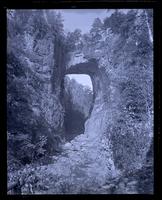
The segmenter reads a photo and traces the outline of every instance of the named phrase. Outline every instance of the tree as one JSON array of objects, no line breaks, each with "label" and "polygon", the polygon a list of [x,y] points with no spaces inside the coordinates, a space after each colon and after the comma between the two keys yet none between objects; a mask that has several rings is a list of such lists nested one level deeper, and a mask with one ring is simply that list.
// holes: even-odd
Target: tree
[{"label": "tree", "polygon": [[102,30],[103,26],[102,22],[101,22],[100,18],[95,18],[94,23],[93,21],[92,27],[90,31],[90,33],[94,33]]},{"label": "tree", "polygon": [[63,20],[62,16],[60,12],[57,13],[56,11],[52,10],[44,10],[44,15],[47,23],[54,35],[63,34]]},{"label": "tree", "polygon": [[69,51],[73,51],[77,49],[78,45],[82,44],[81,43],[81,30],[79,29],[77,29],[72,32],[68,32],[67,36],[66,40],[67,38],[67,44]]},{"label": "tree", "polygon": [[[57,59],[53,56],[54,44],[53,46],[55,36],[61,37],[62,26],[61,15],[58,13],[36,9],[37,10],[14,10],[11,18],[9,13],[8,15],[7,28],[8,33],[7,36],[7,43],[8,47],[7,52],[7,127],[8,131],[19,132],[22,134],[26,134],[31,137],[31,143],[35,144],[40,135],[46,134],[47,138],[47,143],[46,150],[51,152],[50,147],[55,152],[56,148],[55,144],[51,142],[54,135],[59,134],[61,135],[63,124],[64,114],[63,109],[59,100],[59,94],[51,92],[47,89],[46,78],[39,73],[45,66],[49,71],[41,71],[45,74],[52,76],[53,67],[50,63]],[[59,71],[54,64],[54,69],[58,76]],[[50,16],[51,22],[47,20]],[[55,28],[59,32],[54,32]],[[53,84],[48,83],[50,87]],[[52,81],[56,83],[56,80]]]},{"label": "tree", "polygon": [[65,84],[65,94],[70,97],[70,99],[73,109],[80,111],[83,115],[84,113],[85,118],[88,117],[90,109],[92,102],[93,96],[92,92],[89,88],[84,86],[80,84],[76,81],[74,79],[68,80],[70,79],[66,79]]},{"label": "tree", "polygon": [[73,139],[76,136],[84,133],[84,125],[85,121],[89,115],[90,113],[90,109],[92,105],[92,96],[93,98],[92,92],[90,89],[78,83],[73,79],[66,77],[65,80],[65,91],[64,95],[65,103],[65,125],[66,133],[65,137],[69,140]]},{"label": "tree", "polygon": [[112,28],[110,29],[114,32],[112,33],[119,34],[120,34],[120,29],[121,25],[124,21],[125,19],[125,15],[123,13],[119,12],[116,10],[115,11],[111,16],[104,19],[104,27],[105,29],[110,28]]},{"label": "tree", "polygon": [[102,37],[102,33],[103,25],[100,19],[98,18],[96,18],[93,23],[92,26],[91,30],[90,31],[91,36],[92,38],[93,44],[96,44]]}]

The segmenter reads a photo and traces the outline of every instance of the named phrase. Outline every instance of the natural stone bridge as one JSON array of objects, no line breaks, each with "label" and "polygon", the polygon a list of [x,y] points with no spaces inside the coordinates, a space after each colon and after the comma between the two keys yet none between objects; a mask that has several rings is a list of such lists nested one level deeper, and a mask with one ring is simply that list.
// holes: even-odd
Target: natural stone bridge
[{"label": "natural stone bridge", "polygon": [[[109,101],[109,82],[108,78],[103,70],[98,67],[98,62],[94,59],[87,60],[85,59],[72,57],[72,61],[67,65],[65,76],[67,74],[86,74],[90,76],[92,81],[94,93],[94,102],[92,111],[88,119],[85,124],[85,133],[74,138],[71,142],[67,143],[63,146],[63,153],[57,160],[52,169],[52,173],[55,173],[61,177],[67,178],[71,176],[75,177],[74,183],[82,186],[82,182],[91,182],[94,178],[98,185],[103,185],[107,178],[112,178],[117,176],[118,172],[115,168],[113,161],[112,155],[112,151],[110,149],[110,143],[109,139],[105,137],[107,126],[110,116],[108,107]],[[76,167],[80,169],[81,173],[78,178]],[[66,155],[65,157],[62,155]]]},{"label": "natural stone bridge", "polygon": [[[53,164],[42,166],[35,172],[38,177],[41,172],[47,176],[52,178],[51,183],[47,182],[48,187],[48,191],[38,191],[38,193],[43,194],[64,194],[68,193],[73,194],[78,194],[82,193],[88,189],[88,194],[99,194],[97,193],[106,194],[111,194],[111,183],[115,180],[120,180],[122,173],[116,168],[114,164],[113,153],[111,147],[111,141],[110,136],[108,131],[108,127],[113,120],[112,99],[112,94],[109,77],[106,73],[103,68],[100,68],[98,61],[94,59],[87,60],[83,58],[83,56],[78,57],[72,56],[72,60],[68,64],[65,71],[64,75],[69,74],[86,74],[90,76],[92,81],[93,86],[94,96],[93,108],[90,115],[85,124],[85,130],[84,134],[79,135],[69,142],[64,144],[62,147],[63,151],[59,156],[53,156]],[[136,189],[133,189],[133,192],[136,192]]]},{"label": "natural stone bridge", "polygon": [[62,188],[62,185],[70,187],[70,190],[68,187],[68,193],[73,193],[77,194],[82,193],[82,189],[85,190],[88,188],[90,189],[89,193],[97,193],[98,189],[99,189],[99,193],[104,193],[109,194],[108,189],[102,191],[101,192],[99,188],[104,188],[105,184],[109,183],[110,187],[112,179],[118,179],[122,175],[121,171],[116,168],[114,164],[113,153],[111,147],[110,133],[108,131],[108,127],[113,119],[114,112],[112,106],[112,93],[110,85],[110,80],[104,69],[99,66],[98,62],[94,59],[87,60],[82,56],[84,55],[78,56],[73,55],[71,60],[66,67],[66,71],[64,75],[69,74],[86,74],[90,76],[92,81],[94,93],[94,102],[92,111],[88,119],[85,124],[85,130],[84,134],[79,135],[69,142],[63,145],[63,150],[62,154],[58,157],[54,157],[54,164],[52,164],[46,169],[46,173],[55,177],[56,177],[56,181],[51,183],[49,193],[57,194],[60,193],[60,185]]},{"label": "natural stone bridge", "polygon": [[[47,169],[47,173],[54,175],[51,175],[58,178],[54,186],[52,182],[51,189],[51,193],[59,193],[60,184],[70,185],[78,188],[72,189],[71,193],[80,193],[81,188],[93,188],[95,192],[98,187],[102,186],[107,180],[113,178],[117,176],[119,171],[115,168],[112,156],[112,152],[110,148],[110,141],[105,135],[107,129],[107,125],[110,117],[108,106],[109,102],[109,84],[108,86],[109,81],[106,75],[103,70],[98,67],[98,62],[94,59],[87,60],[79,57],[72,56],[71,62],[67,65],[65,74],[86,74],[90,76],[92,80],[93,87],[94,93],[94,101],[93,108],[89,117],[85,124],[85,130],[84,134],[79,135],[69,142],[63,145],[63,152],[59,157],[55,157],[54,164],[50,165]],[[91,190],[90,193],[94,193]]]},{"label": "natural stone bridge", "polygon": [[[108,121],[107,115],[108,110],[109,98],[110,94],[109,83],[109,79],[105,72],[103,68],[99,68],[97,60],[93,58],[88,60],[83,57],[83,54],[80,53],[79,55],[74,53],[72,57],[72,59],[68,64],[67,68],[66,69],[66,74],[86,74],[90,76],[92,81],[94,96],[94,103],[90,118],[88,120],[85,125],[85,134],[89,135],[89,137],[99,137],[99,135],[103,135],[106,130],[106,125]],[[91,130],[92,128],[93,132]]]}]

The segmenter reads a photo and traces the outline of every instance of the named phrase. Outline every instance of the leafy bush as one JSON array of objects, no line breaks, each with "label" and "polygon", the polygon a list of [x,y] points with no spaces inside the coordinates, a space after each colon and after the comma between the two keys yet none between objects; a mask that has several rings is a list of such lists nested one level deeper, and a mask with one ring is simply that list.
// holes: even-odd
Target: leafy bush
[{"label": "leafy bush", "polygon": [[114,162],[117,168],[118,168],[125,171],[131,171],[135,169],[139,169],[144,161],[145,156],[150,143],[150,138],[148,134],[149,130],[145,127],[145,123],[144,122],[140,123],[132,123],[134,122],[127,119],[125,121],[123,120],[118,120],[112,129],[111,136],[112,147],[114,159]]},{"label": "leafy bush", "polygon": [[47,141],[47,137],[45,136],[39,136],[39,137],[35,143],[32,142],[32,138],[28,135],[27,134],[23,134],[17,133],[19,134],[14,134],[8,133],[8,160],[12,157],[10,156],[14,157],[17,160],[22,164],[30,163],[35,161],[37,160],[46,154],[46,151],[44,147],[46,145]]}]

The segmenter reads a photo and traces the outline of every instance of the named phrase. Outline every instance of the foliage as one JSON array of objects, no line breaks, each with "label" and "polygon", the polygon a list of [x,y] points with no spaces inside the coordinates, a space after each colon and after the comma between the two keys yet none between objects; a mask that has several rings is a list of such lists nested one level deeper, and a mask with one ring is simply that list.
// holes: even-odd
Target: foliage
[{"label": "foliage", "polygon": [[[45,148],[44,148],[47,142],[47,137],[45,136],[40,136],[35,143],[32,143],[32,138],[28,136],[30,135],[18,133],[8,133],[8,155],[12,155],[22,164],[30,163],[38,160],[40,157],[45,156],[46,152]],[[7,158],[10,159],[10,157]]]},{"label": "foliage", "polygon": [[[47,150],[47,146],[54,149],[57,148],[58,144],[52,144],[50,142],[56,133],[59,134],[63,125],[64,112],[61,104],[59,100],[60,91],[54,93],[51,90],[52,84],[49,77],[53,76],[54,38],[59,37],[63,37],[63,23],[61,15],[53,10],[46,11],[41,9],[33,10],[19,10],[8,10],[7,15],[7,32],[8,30],[7,39],[7,127],[8,131],[23,134],[21,135],[26,135],[27,139],[22,140],[21,161],[26,159],[24,162],[31,162],[38,156],[37,153],[42,150],[37,143],[40,143],[39,138],[45,134],[47,137],[47,144],[41,148]],[[15,152],[14,147],[19,153],[20,149],[20,141],[15,140],[15,146],[13,146],[14,153],[18,156]],[[55,69],[57,74],[59,70],[54,65],[54,71]],[[17,158],[14,154],[14,158],[17,159]],[[27,147],[23,149],[24,145]],[[44,48],[45,44],[47,48]],[[12,148],[10,152],[11,154]]]},{"label": "foliage", "polygon": [[89,115],[90,114],[93,102],[92,103],[93,96],[92,92],[89,88],[82,85],[78,83],[73,79],[71,79],[67,77],[65,77],[65,90],[64,94],[65,112],[65,118],[64,116],[65,124],[65,128],[66,132],[67,132],[65,136],[68,140],[73,138],[74,137],[79,134],[83,134],[84,132],[84,125],[85,121]]},{"label": "foliage", "polygon": [[67,97],[67,101],[69,98],[71,102],[71,106],[72,106],[74,110],[78,110],[79,111],[83,114],[85,114],[84,115],[86,119],[89,115],[90,110],[92,105],[93,97],[93,93],[90,88],[84,86],[78,83],[73,79],[70,80],[70,79],[66,77],[65,82],[65,100]]},{"label": "foliage", "polygon": [[100,19],[98,18],[96,18],[93,23],[92,26],[91,31],[90,29],[90,33],[92,38],[92,45],[95,45],[102,37],[102,33],[103,25]]},{"label": "foliage", "polygon": [[57,33],[62,34],[63,34],[63,20],[62,16],[60,12],[57,12],[53,10],[50,10],[46,11],[48,10],[43,10],[44,14],[46,17],[46,19],[49,26],[50,24],[50,28],[54,34],[59,34]]},{"label": "foliage", "polygon": [[112,150],[113,150],[114,161],[117,168],[124,171],[131,171],[135,169],[133,168],[137,168],[137,169],[141,167],[141,160],[145,161],[143,160],[143,155],[146,153],[149,146],[150,140],[150,138],[147,133],[148,130],[145,129],[144,123],[133,124],[130,119],[126,119],[125,121],[121,120],[124,118],[120,117],[122,118],[116,122],[115,126],[113,126],[111,133]]},{"label": "foliage", "polygon": [[[153,50],[152,40],[153,28],[152,20],[153,14],[151,9],[131,9],[126,13],[120,11],[120,9],[116,9],[111,16],[105,18],[103,22],[98,18],[96,18],[89,33],[82,35],[79,29],[68,33],[65,38],[63,27],[63,21],[60,13],[50,10],[8,10],[7,17],[7,23],[8,27],[7,32],[8,41],[7,46],[8,55],[7,70],[7,125],[10,132],[8,135],[8,164],[9,172],[20,168],[21,174],[15,176],[21,177],[28,186],[32,185],[32,188],[38,190],[48,190],[47,185],[59,177],[48,177],[44,170],[33,168],[32,164],[36,161],[37,165],[41,159],[47,157],[49,152],[61,152],[61,135],[63,131],[62,127],[64,123],[63,119],[65,114],[60,102],[60,86],[52,90],[50,80],[53,85],[59,85],[60,74],[65,70],[60,66],[64,64],[61,57],[66,52],[75,51],[83,51],[85,58],[96,58],[99,62],[99,67],[105,71],[110,81],[110,112],[112,116],[108,122],[107,137],[111,141],[114,160],[116,167],[123,171],[132,171],[136,168],[140,168],[152,140],[153,126]],[[78,84],[73,80],[65,79],[65,103],[71,111],[75,111],[76,119],[84,119],[89,116],[93,99],[93,95],[90,90]],[[69,193],[69,191],[78,188],[68,180],[66,186],[65,182],[60,184],[60,191],[63,193]],[[142,178],[148,173],[151,178],[151,166],[144,168],[140,175],[141,179],[139,183],[143,184]],[[92,192],[89,182],[80,192]],[[60,41],[63,41],[65,52],[60,48]],[[23,167],[26,163],[31,163],[28,171],[28,166]],[[24,193],[30,193],[31,191],[24,191]],[[145,185],[150,182],[146,181]],[[42,135],[46,133],[47,136]]]},{"label": "foliage", "polygon": [[67,43],[66,41],[66,43],[68,51],[75,51],[76,49],[80,49],[82,48],[81,35],[81,30],[79,29],[77,29],[72,32],[68,32],[66,38]]},{"label": "foliage", "polygon": [[144,9],[130,9],[126,14],[117,9],[110,16],[105,18],[103,24],[95,21],[96,29],[101,36],[98,40],[93,38],[93,34],[90,34],[95,30],[94,28],[87,34],[83,36],[83,49],[85,57],[92,57],[99,60],[99,66],[105,70],[110,79],[110,88],[112,88],[111,107],[111,111],[114,116],[110,122],[109,127],[106,134],[111,137],[112,148],[114,156],[114,160],[117,167],[121,169],[130,170],[139,165],[142,160],[142,155],[145,155],[152,136],[153,116],[152,118],[153,106],[153,52],[152,39],[151,41],[152,33],[152,10]]}]

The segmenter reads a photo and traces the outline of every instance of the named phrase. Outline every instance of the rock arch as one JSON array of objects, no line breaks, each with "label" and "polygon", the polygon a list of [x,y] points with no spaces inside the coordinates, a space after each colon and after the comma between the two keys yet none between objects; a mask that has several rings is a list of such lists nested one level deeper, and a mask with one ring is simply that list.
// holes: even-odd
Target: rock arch
[{"label": "rock arch", "polygon": [[[71,161],[71,165],[75,166],[79,164],[86,167],[83,170],[85,174],[82,178],[87,181],[87,180],[95,178],[98,184],[104,184],[107,178],[113,178],[118,176],[119,172],[116,168],[114,164],[113,157],[111,149],[110,141],[108,137],[107,130],[110,109],[109,108],[109,78],[103,68],[99,68],[98,62],[94,59],[90,59],[76,63],[72,63],[68,64],[65,71],[64,76],[70,74],[86,74],[90,76],[92,81],[94,97],[93,107],[89,117],[85,123],[85,129],[84,134],[78,135],[74,139],[67,143],[63,146],[63,150],[68,154],[68,160],[63,162],[67,162]],[[75,60],[73,57],[70,59]],[[66,166],[69,166],[68,162]]]},{"label": "rock arch", "polygon": [[[109,98],[109,81],[107,76],[103,68],[99,68],[97,60],[93,59],[89,59],[91,60],[86,60],[85,62],[75,63],[77,64],[68,65],[67,69],[66,70],[65,75],[70,74],[86,74],[90,76],[92,81],[94,97],[93,98],[93,104],[92,109],[90,113],[90,117],[88,119],[85,124],[85,134],[86,134],[90,137],[94,136],[95,139],[98,131],[98,135],[102,136],[106,130],[106,127],[104,127],[104,124],[106,124],[108,120],[107,117]],[[95,133],[93,135],[92,132],[91,134],[92,128]]]}]

